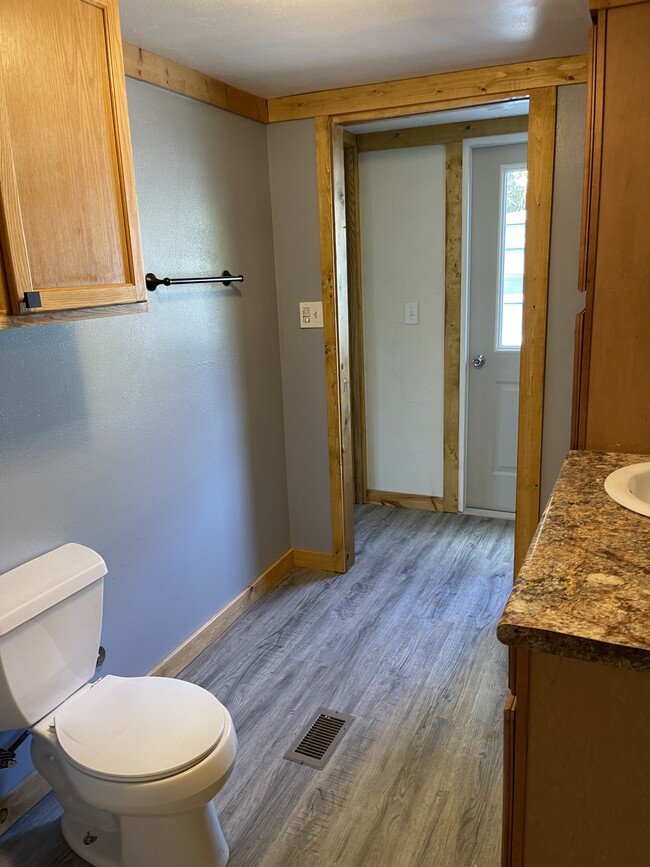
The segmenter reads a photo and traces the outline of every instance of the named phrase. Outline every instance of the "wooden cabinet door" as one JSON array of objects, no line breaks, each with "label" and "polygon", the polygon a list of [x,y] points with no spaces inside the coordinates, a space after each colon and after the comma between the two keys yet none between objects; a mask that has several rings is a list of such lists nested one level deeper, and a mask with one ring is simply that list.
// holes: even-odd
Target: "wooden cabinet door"
[{"label": "wooden cabinet door", "polygon": [[128,119],[117,0],[1,0],[0,9],[0,223],[6,290],[12,312],[67,310],[141,301],[146,297],[143,272]]},{"label": "wooden cabinet door", "polygon": [[650,449],[650,261],[647,250],[650,215],[650,162],[648,158],[650,135],[650,3],[600,2],[594,5],[602,5],[590,50],[594,77],[590,94],[588,136],[593,136],[589,166],[582,277],[587,290],[584,342],[577,434],[572,444],[592,450],[644,453]]}]

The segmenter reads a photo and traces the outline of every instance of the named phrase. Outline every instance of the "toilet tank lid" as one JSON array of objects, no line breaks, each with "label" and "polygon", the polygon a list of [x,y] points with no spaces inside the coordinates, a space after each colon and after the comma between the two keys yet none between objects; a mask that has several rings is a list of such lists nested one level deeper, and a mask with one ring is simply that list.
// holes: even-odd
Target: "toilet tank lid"
[{"label": "toilet tank lid", "polygon": [[106,574],[107,568],[101,556],[88,547],[75,543],[69,543],[0,575],[0,637],[102,577]]}]

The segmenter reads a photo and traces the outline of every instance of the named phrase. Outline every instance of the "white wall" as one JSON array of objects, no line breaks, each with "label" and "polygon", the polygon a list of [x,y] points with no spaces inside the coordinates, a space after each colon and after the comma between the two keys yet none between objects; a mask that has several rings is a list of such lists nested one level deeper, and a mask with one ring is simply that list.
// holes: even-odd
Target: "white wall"
[{"label": "white wall", "polygon": [[[443,484],[444,295],[445,205],[445,146],[432,146],[360,153],[359,160],[361,247],[363,290],[368,488],[379,490],[441,496]],[[405,324],[404,302],[419,303],[419,324]]]},{"label": "white wall", "polygon": [[[240,293],[220,292],[214,285],[160,288],[151,296],[148,314],[0,331],[0,573],[70,540],[99,550],[107,562],[103,640],[108,652],[103,672],[135,676],[146,672],[226,604],[290,546],[287,508],[281,382],[265,126],[139,82],[127,81],[145,268],[163,276],[219,274],[225,269],[246,275]],[[30,770],[27,743],[20,752],[18,769],[0,774],[2,793]]]}]

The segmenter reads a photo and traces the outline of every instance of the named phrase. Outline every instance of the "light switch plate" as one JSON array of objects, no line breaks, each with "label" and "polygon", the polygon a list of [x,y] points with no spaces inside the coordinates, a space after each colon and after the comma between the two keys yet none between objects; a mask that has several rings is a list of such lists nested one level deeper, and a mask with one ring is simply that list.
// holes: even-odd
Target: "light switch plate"
[{"label": "light switch plate", "polygon": [[404,320],[405,324],[419,324],[419,306],[418,302],[407,302],[404,306]]},{"label": "light switch plate", "polygon": [[300,328],[322,328],[323,324],[322,301],[315,302],[299,302],[300,314]]}]

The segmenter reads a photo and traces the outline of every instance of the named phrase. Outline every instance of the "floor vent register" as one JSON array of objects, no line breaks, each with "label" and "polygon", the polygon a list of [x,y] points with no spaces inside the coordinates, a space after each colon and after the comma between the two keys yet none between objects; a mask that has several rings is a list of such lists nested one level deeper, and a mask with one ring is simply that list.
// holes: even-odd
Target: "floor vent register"
[{"label": "floor vent register", "polygon": [[306,725],[290,749],[284,754],[284,758],[317,769],[322,769],[327,763],[355,717],[320,707]]}]

